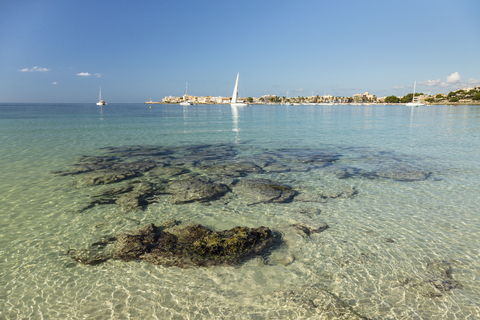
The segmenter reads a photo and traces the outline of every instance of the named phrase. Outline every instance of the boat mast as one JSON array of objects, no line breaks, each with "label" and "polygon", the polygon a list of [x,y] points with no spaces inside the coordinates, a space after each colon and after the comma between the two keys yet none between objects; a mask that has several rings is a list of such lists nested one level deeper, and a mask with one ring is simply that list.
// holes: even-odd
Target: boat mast
[{"label": "boat mast", "polygon": [[100,86],[99,97],[99,101],[101,101],[101,88]]},{"label": "boat mast", "polygon": [[230,102],[235,103],[237,102],[238,94],[238,88],[239,78],[239,74],[238,72],[237,77],[233,93],[232,97],[232,101]]},{"label": "boat mast", "polygon": [[416,102],[415,101],[415,95],[416,81],[414,83],[414,90],[413,92],[412,103]]}]

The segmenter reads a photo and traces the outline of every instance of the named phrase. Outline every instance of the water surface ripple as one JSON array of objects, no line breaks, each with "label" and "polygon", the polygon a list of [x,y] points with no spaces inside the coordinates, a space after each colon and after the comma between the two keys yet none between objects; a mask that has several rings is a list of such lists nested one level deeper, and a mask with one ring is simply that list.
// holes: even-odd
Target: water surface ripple
[{"label": "water surface ripple", "polygon": [[[235,109],[225,105],[195,106],[128,104],[0,104],[0,131],[2,138],[0,157],[0,309],[1,319],[240,319],[480,319],[479,209],[480,205],[480,107],[470,106],[429,106],[413,108],[402,106],[260,106]],[[109,258],[92,266],[72,259],[72,251],[113,248],[114,244],[91,246],[103,239],[111,239],[153,223],[158,226],[175,220],[179,227],[200,224],[216,232],[240,226],[254,228],[264,226],[281,235],[281,243],[262,253],[249,256],[239,263],[210,266],[171,266],[136,260],[127,262]]]}]

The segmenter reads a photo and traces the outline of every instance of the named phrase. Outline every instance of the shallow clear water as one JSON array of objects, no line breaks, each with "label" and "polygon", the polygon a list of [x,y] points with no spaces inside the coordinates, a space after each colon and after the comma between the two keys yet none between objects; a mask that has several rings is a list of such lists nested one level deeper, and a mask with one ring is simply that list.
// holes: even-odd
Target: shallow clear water
[{"label": "shallow clear water", "polygon": [[[111,104],[102,107],[91,104],[0,104],[0,319],[137,319],[141,318],[164,319],[293,319],[342,318],[328,299],[338,299],[350,313],[342,316],[361,316],[372,319],[480,319],[479,209],[480,205],[480,108],[472,106],[406,107],[402,106],[258,106],[236,109],[223,105],[182,107],[173,105]],[[81,186],[74,176],[62,176],[51,172],[66,170],[78,162],[79,155],[105,155],[105,147],[142,146],[159,146],[173,149],[202,144],[227,145],[236,151],[235,159],[258,161],[266,154],[292,148],[292,154],[300,156],[315,149],[340,154],[333,166],[348,166],[370,173],[392,164],[408,164],[428,172],[427,178],[411,181],[358,174],[341,178],[313,168],[297,170],[298,158],[282,163],[293,167],[281,172],[250,173],[248,177],[267,178],[290,186],[297,191],[318,194],[335,189],[355,188],[358,194],[349,198],[327,198],[322,202],[263,203],[251,205],[232,192],[210,203],[172,204],[170,195],[165,195],[142,210],[126,211],[113,204],[78,210],[100,186]],[[80,264],[66,254],[71,248],[85,248],[104,236],[135,229],[148,223],[158,224],[174,218],[185,223],[199,223],[218,231],[238,226],[265,227],[281,230],[292,224],[326,222],[328,230],[306,236],[284,231],[284,243],[268,257],[257,257],[235,266],[185,269],[152,265],[145,262],[110,260],[94,266]],[[294,257],[293,263],[281,263],[281,256]]]}]

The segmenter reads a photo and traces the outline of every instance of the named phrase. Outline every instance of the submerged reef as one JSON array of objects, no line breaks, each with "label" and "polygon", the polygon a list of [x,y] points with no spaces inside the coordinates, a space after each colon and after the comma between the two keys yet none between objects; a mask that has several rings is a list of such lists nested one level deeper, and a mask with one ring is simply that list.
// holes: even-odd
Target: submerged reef
[{"label": "submerged reef", "polygon": [[114,237],[105,239],[93,244],[92,248],[79,250],[71,249],[68,253],[72,258],[84,264],[94,265],[112,259],[127,261],[142,260],[156,265],[173,266],[184,268],[199,266],[203,267],[219,265],[224,266],[238,264],[256,255],[267,254],[269,249],[281,243],[281,236],[266,227],[249,228],[245,227],[236,227],[229,230],[219,231],[213,231],[199,224],[188,225],[181,228],[175,228],[176,222],[173,227],[157,226],[151,223],[131,232],[118,234]]},{"label": "submerged reef", "polygon": [[[232,193],[248,205],[270,203],[301,202],[322,203],[336,199],[352,198],[358,195],[358,190],[353,186],[337,187],[333,190],[326,187],[323,191],[314,193],[304,190],[293,183],[288,185],[275,180],[289,172],[311,173],[317,177],[328,176],[340,179],[387,179],[400,182],[413,182],[428,179],[432,172],[421,167],[416,159],[403,158],[390,152],[374,151],[364,148],[338,148],[339,151],[294,148],[265,151],[246,156],[239,156],[237,149],[238,145],[223,143],[182,146],[178,147],[144,146],[108,147],[98,150],[103,154],[94,156],[84,155],[78,158],[78,162],[69,169],[53,172],[60,176],[72,176],[77,188],[95,188],[89,200],[80,210],[84,211],[98,205],[116,204],[124,211],[142,210],[148,205],[158,202],[161,197],[169,196],[172,203],[178,205],[195,202],[206,202],[218,200],[227,194]],[[370,170],[359,168],[345,164],[346,160],[351,160],[357,163],[366,163]],[[342,152],[350,152],[347,156]]]},{"label": "submerged reef", "polygon": [[443,260],[436,260],[426,264],[425,271],[420,278],[416,277],[406,277],[397,283],[406,288],[407,290],[416,292],[420,295],[430,298],[435,298],[442,297],[447,292],[453,289],[464,287],[461,283],[453,279],[453,275],[452,262]]}]

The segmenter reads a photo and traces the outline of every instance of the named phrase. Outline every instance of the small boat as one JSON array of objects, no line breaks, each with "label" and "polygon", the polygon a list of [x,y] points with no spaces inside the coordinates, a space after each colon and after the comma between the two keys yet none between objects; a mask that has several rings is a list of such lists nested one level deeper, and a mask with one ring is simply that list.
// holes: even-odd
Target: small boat
[{"label": "small boat", "polygon": [[419,99],[415,97],[415,92],[416,84],[416,80],[414,84],[414,89],[413,93],[412,102],[408,103],[406,103],[406,106],[413,106],[411,107],[415,106],[417,107],[419,106],[423,106],[426,104],[420,103]]},{"label": "small boat", "polygon": [[249,106],[248,103],[244,102],[240,102],[236,100],[238,100],[238,92],[239,78],[239,74],[238,72],[235,85],[233,93],[231,102],[231,106],[240,107]]},{"label": "small boat", "polygon": [[99,102],[98,102],[95,104],[100,106],[103,105],[107,105],[107,103],[103,100],[101,98],[101,88],[100,86],[99,98]]},{"label": "small boat", "polygon": [[186,87],[184,96],[183,97],[184,100],[181,103],[180,101],[180,105],[185,106],[189,106],[193,104],[189,101],[187,101],[187,91],[188,83],[186,83]]}]

